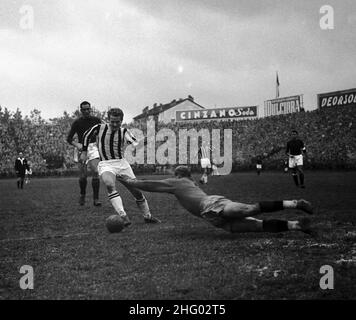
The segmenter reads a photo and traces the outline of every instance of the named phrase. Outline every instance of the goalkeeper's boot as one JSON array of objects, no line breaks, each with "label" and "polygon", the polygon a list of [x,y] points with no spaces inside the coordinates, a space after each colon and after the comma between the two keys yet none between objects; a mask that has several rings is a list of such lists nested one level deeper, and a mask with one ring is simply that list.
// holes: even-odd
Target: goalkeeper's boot
[{"label": "goalkeeper's boot", "polygon": [[309,214],[313,214],[314,213],[313,210],[312,206],[310,202],[303,199],[299,199],[301,200],[297,200],[297,209],[299,209]]},{"label": "goalkeeper's boot", "polygon": [[145,224],[146,223],[161,223],[161,221],[157,218],[151,215],[150,217],[144,217]]}]

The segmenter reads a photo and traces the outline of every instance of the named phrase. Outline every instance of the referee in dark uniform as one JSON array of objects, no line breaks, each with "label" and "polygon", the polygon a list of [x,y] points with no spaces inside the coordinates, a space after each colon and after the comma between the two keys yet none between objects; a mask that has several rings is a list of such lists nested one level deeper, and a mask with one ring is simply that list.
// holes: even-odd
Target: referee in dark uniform
[{"label": "referee in dark uniform", "polygon": [[[92,180],[93,196],[93,200],[94,206],[101,206],[101,204],[98,199],[99,199],[99,195],[100,181],[98,175],[97,166],[99,162],[99,154],[97,148],[95,144],[96,140],[89,141],[94,144],[93,145],[92,155],[89,157],[87,162],[80,161],[80,156],[78,164],[80,173],[79,181],[80,191],[80,197],[79,204],[84,206],[85,200],[87,181],[87,165],[89,165],[93,174]],[[67,142],[72,145],[80,152],[82,151],[83,143],[83,137],[85,132],[92,127],[97,124],[101,123],[100,119],[91,115],[91,106],[89,102],[83,101],[80,105],[80,109],[82,116],[74,121],[72,125],[69,133],[67,138]],[[73,141],[74,134],[77,134],[78,142]]]},{"label": "referee in dark uniform", "polygon": [[[303,156],[306,152],[306,149],[302,140],[298,138],[298,133],[295,129],[292,132],[292,139],[287,142],[286,154],[289,156],[289,167],[292,171],[292,175],[294,182],[297,187],[305,188],[304,180],[303,163]],[[297,179],[299,175],[299,180]]]},{"label": "referee in dark uniform", "polygon": [[17,175],[17,188],[19,189],[23,189],[23,185],[24,183],[26,170],[30,170],[29,166],[27,162],[26,158],[23,157],[23,153],[21,152],[19,152],[19,156],[15,161],[15,171]]}]

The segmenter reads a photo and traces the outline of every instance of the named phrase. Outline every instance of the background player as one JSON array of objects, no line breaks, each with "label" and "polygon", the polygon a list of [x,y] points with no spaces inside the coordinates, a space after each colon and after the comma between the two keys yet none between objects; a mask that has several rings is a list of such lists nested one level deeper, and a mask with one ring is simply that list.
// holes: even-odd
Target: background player
[{"label": "background player", "polygon": [[298,176],[299,174],[300,186],[301,188],[305,188],[304,182],[303,161],[303,153],[306,154],[306,149],[302,140],[299,139],[297,130],[292,130],[291,135],[292,133],[292,139],[287,142],[286,153],[289,157],[289,166],[292,170],[292,175],[294,182],[297,187],[299,186]]},{"label": "background player", "polygon": [[28,169],[25,170],[25,184],[31,183],[30,182],[30,177],[32,176],[32,172],[31,165],[30,161],[27,161]]},{"label": "background player", "polygon": [[262,170],[262,157],[258,156],[256,160],[256,169],[257,175],[261,175],[260,174]]},{"label": "background player", "polygon": [[27,162],[27,159],[23,157],[23,153],[21,152],[19,152],[19,156],[15,161],[15,166],[14,164],[16,174],[18,179],[17,180],[17,188],[19,189],[23,189],[23,186],[25,178],[26,170],[30,170],[29,166]]},{"label": "background player", "polygon": [[[95,138],[93,138],[88,146],[87,159],[85,162],[78,160],[78,166],[80,174],[79,178],[80,194],[79,204],[84,206],[85,200],[88,173],[87,169],[87,165],[89,165],[92,173],[93,202],[94,206],[101,206],[101,204],[98,199],[99,199],[99,195],[100,181],[98,175],[97,167],[99,162],[99,155],[97,147]],[[96,124],[101,123],[100,119],[91,115],[91,106],[89,102],[83,101],[80,105],[80,109],[82,116],[74,121],[72,125],[69,133],[67,138],[67,142],[75,147],[79,151],[77,152],[82,152],[83,142],[83,136],[85,132]],[[77,134],[78,142],[72,140],[75,134]]]},{"label": "background player", "polygon": [[199,181],[203,184],[207,184],[208,180],[208,176],[211,170],[210,153],[212,151],[210,147],[205,146],[201,146],[198,152],[198,156],[200,157],[200,162],[203,173]]},{"label": "background player", "polygon": [[[126,226],[130,225],[131,223],[124,209],[122,200],[116,188],[116,177],[120,174],[125,174],[134,179],[135,176],[130,165],[123,156],[124,152],[123,147],[126,142],[135,145],[139,145],[135,137],[125,128],[120,127],[124,116],[122,109],[116,108],[111,108],[108,113],[109,123],[98,124],[94,126],[84,134],[83,143],[83,151],[81,155],[82,162],[86,160],[88,147],[93,139],[98,138],[98,146],[100,157],[100,161],[98,165],[98,172],[107,188],[109,199],[116,212],[123,218]],[[159,223],[160,221],[151,215],[147,201],[142,192],[134,187],[128,186],[127,188],[135,198],[138,206],[143,215],[145,223]]]},{"label": "background player", "polygon": [[308,201],[302,200],[266,201],[253,204],[246,204],[232,201],[224,197],[215,195],[210,196],[200,189],[198,185],[192,180],[190,170],[184,166],[180,166],[175,169],[175,177],[162,180],[136,180],[127,175],[123,175],[118,177],[127,185],[141,189],[145,191],[169,193],[174,194],[182,206],[192,214],[206,220],[215,226],[230,232],[272,232],[295,231],[311,232],[309,219],[304,218],[299,221],[290,221],[275,219],[261,220],[251,217],[266,212],[272,212],[287,209],[299,209],[309,214],[313,213],[311,205]]}]

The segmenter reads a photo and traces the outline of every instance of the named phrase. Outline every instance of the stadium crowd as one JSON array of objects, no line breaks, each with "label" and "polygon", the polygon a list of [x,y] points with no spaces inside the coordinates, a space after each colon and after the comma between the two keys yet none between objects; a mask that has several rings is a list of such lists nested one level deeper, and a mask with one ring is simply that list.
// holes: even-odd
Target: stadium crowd
[{"label": "stadium crowd", "polygon": [[[307,148],[306,168],[314,168],[345,169],[356,168],[356,114],[353,107],[330,107],[307,112],[302,112],[250,120],[230,121],[212,121],[208,122],[157,124],[155,129],[169,128],[176,132],[177,138],[179,129],[194,129],[198,131],[203,128],[210,129],[232,129],[233,155],[233,170],[254,169],[254,159],[262,155],[264,168],[283,170],[283,162],[286,158],[285,153],[286,142],[289,138],[291,129],[297,129]],[[66,112],[60,117],[47,121],[42,118],[40,112],[36,109],[31,112],[30,116],[23,117],[19,110],[13,113],[0,107],[0,176],[10,176],[14,174],[14,162],[17,156],[18,152],[22,151],[29,162],[33,172],[38,175],[57,174],[65,174],[77,169],[73,157],[74,149],[65,142],[72,122],[78,115],[78,111],[70,115]],[[134,170],[138,172],[149,170],[153,171],[156,166],[138,165],[133,165]],[[139,129],[146,133],[146,125],[131,123],[127,127]],[[223,150],[223,141],[221,141],[221,150]],[[156,143],[156,148],[161,144]]]}]

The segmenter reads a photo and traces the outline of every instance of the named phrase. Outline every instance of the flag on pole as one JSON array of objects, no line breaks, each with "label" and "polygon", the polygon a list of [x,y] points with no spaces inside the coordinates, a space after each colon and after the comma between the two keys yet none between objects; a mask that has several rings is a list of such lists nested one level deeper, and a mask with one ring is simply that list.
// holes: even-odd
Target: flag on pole
[{"label": "flag on pole", "polygon": [[279,85],[280,85],[279,81],[278,72],[276,72],[276,98],[279,98]]}]

